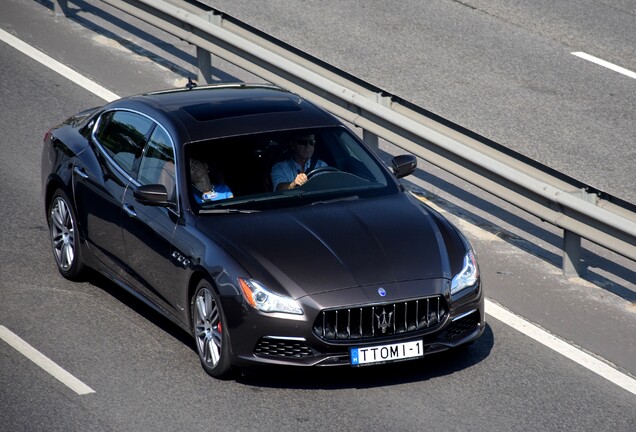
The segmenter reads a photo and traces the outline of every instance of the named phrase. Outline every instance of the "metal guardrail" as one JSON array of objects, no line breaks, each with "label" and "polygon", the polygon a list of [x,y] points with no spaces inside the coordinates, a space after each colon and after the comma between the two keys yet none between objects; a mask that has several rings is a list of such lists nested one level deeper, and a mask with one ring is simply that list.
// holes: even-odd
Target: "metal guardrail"
[{"label": "metal guardrail", "polygon": [[[578,275],[586,271],[580,259],[582,237],[636,262],[636,206],[620,201],[573,179],[568,178],[522,156],[478,137],[382,90],[333,67],[215,10],[205,12],[183,1],[175,0],[178,5],[162,0],[101,0],[106,3],[196,46],[199,70],[199,80],[208,83],[211,77],[211,53],[267,81],[292,91],[322,106],[337,116],[363,129],[365,141],[376,149],[379,137],[564,230],[563,272],[567,275]],[[67,0],[54,0],[56,14],[64,14],[67,9]]]}]

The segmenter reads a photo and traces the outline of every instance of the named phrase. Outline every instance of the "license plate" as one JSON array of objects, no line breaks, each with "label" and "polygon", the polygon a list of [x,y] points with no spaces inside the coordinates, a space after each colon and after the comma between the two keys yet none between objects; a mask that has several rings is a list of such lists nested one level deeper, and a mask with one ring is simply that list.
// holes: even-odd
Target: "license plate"
[{"label": "license plate", "polygon": [[400,343],[360,348],[350,348],[350,358],[352,366],[356,366],[377,363],[383,363],[418,357],[422,357],[424,354],[422,341],[411,341],[413,342]]}]

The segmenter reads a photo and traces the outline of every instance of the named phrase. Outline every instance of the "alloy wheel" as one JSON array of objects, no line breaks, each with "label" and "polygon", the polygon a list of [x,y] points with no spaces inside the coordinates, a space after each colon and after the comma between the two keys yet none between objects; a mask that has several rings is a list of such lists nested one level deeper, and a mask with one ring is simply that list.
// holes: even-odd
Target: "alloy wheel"
[{"label": "alloy wheel", "polygon": [[69,272],[74,264],[76,253],[76,247],[75,228],[72,215],[68,205],[64,199],[58,196],[54,201],[50,213],[50,227],[52,244],[55,257],[60,270],[64,272]]},{"label": "alloy wheel", "polygon": [[214,297],[208,288],[203,288],[198,291],[195,301],[194,309],[195,317],[195,336],[198,350],[202,361],[212,369],[220,362],[222,349],[222,326],[220,312]]}]

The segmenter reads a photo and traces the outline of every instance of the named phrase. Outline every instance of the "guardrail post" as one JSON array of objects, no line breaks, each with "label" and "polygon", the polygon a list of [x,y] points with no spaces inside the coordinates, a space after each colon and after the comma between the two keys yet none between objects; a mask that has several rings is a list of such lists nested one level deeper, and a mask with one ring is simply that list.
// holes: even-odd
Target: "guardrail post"
[{"label": "guardrail post", "polygon": [[198,75],[197,79],[200,84],[212,84],[212,69],[211,56],[210,52],[202,48],[197,46],[196,48],[197,54],[197,59]]},{"label": "guardrail post", "polygon": [[[564,276],[568,277],[583,276],[587,271],[586,267],[581,259],[581,236],[578,235],[570,231],[564,230],[563,253],[563,258],[562,269]],[[597,195],[588,193],[584,190],[570,193],[588,202],[596,204],[598,198]]]},{"label": "guardrail post", "polygon": [[53,0],[54,8],[54,12],[56,17],[64,17],[67,15],[68,5],[68,1],[66,0]]},{"label": "guardrail post", "polygon": [[[210,52],[202,48],[197,46],[197,62],[198,74],[197,81],[201,84],[212,84],[212,57]],[[220,26],[222,17],[212,12],[209,12],[203,15],[208,21],[219,26]]]},{"label": "guardrail post", "polygon": [[[379,139],[377,135],[370,132],[365,129],[363,132],[363,140],[370,148],[374,153],[378,153],[379,149]],[[381,93],[378,94],[375,94],[376,98],[376,102],[386,107],[391,108],[392,98]]]},{"label": "guardrail post", "polygon": [[581,276],[587,271],[581,260],[581,236],[566,230],[564,230],[563,253],[563,261],[562,268],[564,276],[569,277]]},{"label": "guardrail post", "polygon": [[372,151],[377,154],[379,150],[379,140],[378,136],[364,129],[363,132],[363,140],[367,146],[369,146]]}]

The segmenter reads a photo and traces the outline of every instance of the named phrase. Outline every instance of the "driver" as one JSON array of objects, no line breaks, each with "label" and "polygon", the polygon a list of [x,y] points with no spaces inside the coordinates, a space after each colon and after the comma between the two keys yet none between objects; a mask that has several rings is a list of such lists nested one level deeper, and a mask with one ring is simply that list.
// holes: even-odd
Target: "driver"
[{"label": "driver", "polygon": [[328,166],[321,160],[312,159],[315,147],[315,135],[311,133],[296,136],[290,140],[291,158],[277,163],[272,168],[271,172],[272,184],[275,191],[291,189],[301,186],[307,182],[307,174],[315,169]]}]

